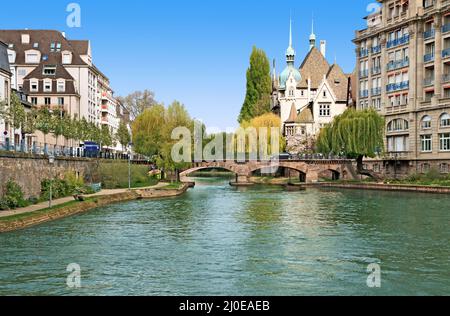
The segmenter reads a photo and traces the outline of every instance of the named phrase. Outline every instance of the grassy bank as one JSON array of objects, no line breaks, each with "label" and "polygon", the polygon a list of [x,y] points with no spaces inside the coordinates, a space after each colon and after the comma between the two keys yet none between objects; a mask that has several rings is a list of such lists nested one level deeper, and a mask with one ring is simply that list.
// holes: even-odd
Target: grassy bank
[{"label": "grassy bank", "polygon": [[[103,189],[121,189],[128,188],[129,185],[128,180],[129,168],[128,163],[124,162],[101,162],[99,166],[99,171]],[[140,188],[144,187],[153,186],[157,184],[159,180],[155,178],[148,175],[149,170],[148,166],[140,165],[131,165],[131,184],[132,188]]]},{"label": "grassy bank", "polygon": [[40,210],[32,212],[14,215],[0,218],[0,222],[11,222],[29,219],[30,218],[51,213],[65,208],[70,207],[87,202],[95,202],[95,200],[93,199],[86,199],[86,200],[82,202],[78,201],[72,201],[65,203],[49,208],[47,208]]}]

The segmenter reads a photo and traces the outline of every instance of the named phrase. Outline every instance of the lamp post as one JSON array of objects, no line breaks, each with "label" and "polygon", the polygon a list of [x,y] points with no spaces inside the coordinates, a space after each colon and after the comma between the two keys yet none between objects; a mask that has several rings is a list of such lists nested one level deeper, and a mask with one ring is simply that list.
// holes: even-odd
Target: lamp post
[{"label": "lamp post", "polygon": [[50,179],[49,196],[49,208],[53,207],[52,206],[52,197],[53,191],[52,193],[53,177],[53,173],[52,166],[53,166],[55,161],[55,157],[52,155],[53,156],[49,156],[50,172]]},{"label": "lamp post", "polygon": [[133,145],[130,141],[129,145],[128,156],[128,189],[131,190],[131,169],[132,151],[132,145]]}]

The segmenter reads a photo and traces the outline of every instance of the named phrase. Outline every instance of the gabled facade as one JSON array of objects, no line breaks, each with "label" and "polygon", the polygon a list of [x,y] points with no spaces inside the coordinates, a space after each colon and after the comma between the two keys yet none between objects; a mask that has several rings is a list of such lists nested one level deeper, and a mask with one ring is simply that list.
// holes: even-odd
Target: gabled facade
[{"label": "gabled facade", "polygon": [[348,102],[350,76],[345,74],[337,64],[329,65],[325,57],[326,51],[326,41],[321,41],[319,50],[316,46],[316,37],[313,31],[309,43],[310,50],[299,68],[295,68],[295,51],[292,46],[292,27],[291,25],[289,46],[286,53],[287,66],[280,75],[276,74],[274,62],[273,79],[272,110],[280,115],[283,126],[283,132],[287,140],[288,152],[297,153],[312,150],[313,142],[321,128],[332,122],[333,118],[346,110]]}]

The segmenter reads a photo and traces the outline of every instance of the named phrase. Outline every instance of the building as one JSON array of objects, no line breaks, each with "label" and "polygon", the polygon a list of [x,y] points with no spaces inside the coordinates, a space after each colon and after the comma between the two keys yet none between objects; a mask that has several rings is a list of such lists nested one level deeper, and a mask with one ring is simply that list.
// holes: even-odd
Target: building
[{"label": "building", "polygon": [[389,177],[395,177],[411,173],[424,173],[433,168],[443,173],[449,173],[450,155],[450,0],[380,0],[381,9],[367,17],[367,28],[356,32],[355,39],[359,80],[357,80],[357,106],[360,110],[371,106],[386,118],[386,127],[385,156],[375,161],[367,160],[367,168]]},{"label": "building", "polygon": [[[0,101],[4,105],[3,109],[6,110],[6,108],[10,103],[10,97],[11,75],[7,51],[7,45],[0,41]],[[9,124],[4,119],[0,117],[1,147],[5,147],[11,143],[11,132]]]},{"label": "building", "polygon": [[287,65],[280,75],[276,74],[275,61],[273,68],[273,81],[272,108],[274,112],[280,115],[283,126],[283,133],[287,140],[288,151],[294,153],[304,152],[313,149],[315,137],[323,126],[331,122],[335,116],[341,114],[346,110],[348,103],[350,75],[345,74],[337,64],[330,65],[326,59],[326,41],[320,41],[320,51],[316,46],[316,37],[313,30],[309,40],[309,51],[298,69],[295,65],[296,52],[293,47],[292,38],[292,22],[290,29],[289,47],[286,52],[286,59]]},{"label": "building", "polygon": [[[51,30],[0,30],[0,40],[8,44],[8,58],[12,75],[11,87],[28,95],[30,103],[37,107],[47,107],[54,111],[59,111],[64,115],[79,119],[83,118],[98,125],[107,124],[114,133],[117,129],[118,125],[115,109],[115,99],[107,77],[94,65],[90,41],[86,40],[68,40],[63,32]],[[34,142],[41,146],[45,139],[40,132],[36,132]],[[49,134],[45,141],[50,145],[57,145],[56,139]]]}]

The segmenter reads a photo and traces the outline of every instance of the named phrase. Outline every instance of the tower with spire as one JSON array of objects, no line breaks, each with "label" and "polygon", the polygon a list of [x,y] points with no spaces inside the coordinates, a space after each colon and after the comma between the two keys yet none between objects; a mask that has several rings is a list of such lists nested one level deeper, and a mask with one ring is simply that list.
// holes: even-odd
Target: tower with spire
[{"label": "tower with spire", "polygon": [[293,20],[289,19],[289,45],[285,52],[286,60],[286,65],[278,77],[274,62],[273,69],[272,112],[281,117],[283,133],[286,138],[287,150],[293,153],[300,153],[312,150],[315,137],[323,126],[332,122],[334,117],[343,113],[347,105],[348,79],[350,75],[344,73],[337,64],[330,65],[326,59],[326,41],[320,41],[320,51],[316,44],[316,39],[313,17],[311,27],[311,33],[309,37],[309,43],[305,41],[305,45],[309,45],[309,50],[299,67],[295,67],[296,53],[294,46]]},{"label": "tower with spire", "polygon": [[310,46],[310,50],[316,46],[316,36],[314,32],[314,19],[312,19],[312,29],[311,34],[309,40]]}]

